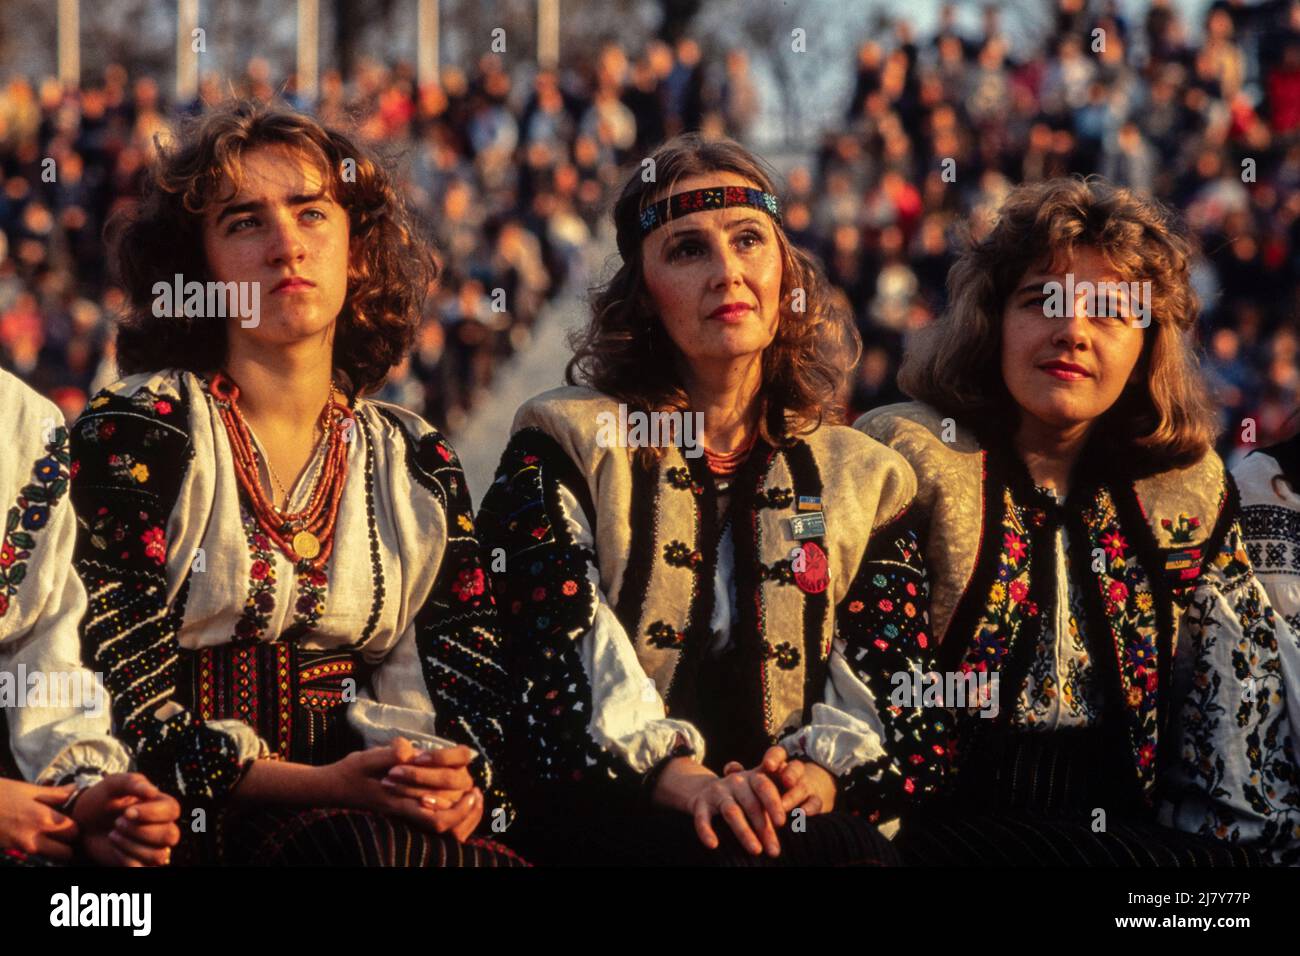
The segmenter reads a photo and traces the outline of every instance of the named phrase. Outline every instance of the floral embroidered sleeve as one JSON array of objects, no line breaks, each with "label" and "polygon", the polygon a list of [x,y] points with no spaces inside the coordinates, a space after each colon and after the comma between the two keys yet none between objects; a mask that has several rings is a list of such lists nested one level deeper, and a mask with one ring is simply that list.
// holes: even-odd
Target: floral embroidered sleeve
[{"label": "floral embroidered sleeve", "polygon": [[[409,728],[421,732],[420,712],[428,705],[415,697],[426,692],[433,705],[432,731],[478,751],[469,769],[485,796],[484,819],[494,822],[498,817],[508,826],[515,812],[506,792],[501,767],[508,702],[507,674],[503,667],[498,614],[483,564],[474,528],[471,498],[459,460],[450,445],[432,430],[411,445],[409,453],[419,481],[442,501],[445,526],[437,574],[429,595],[416,616],[411,634],[404,636],[373,678],[378,705],[371,705],[366,721],[400,733],[406,721],[416,720]],[[421,672],[423,687],[415,688]],[[433,536],[443,529],[428,529]]]},{"label": "floral embroidered sleeve", "polygon": [[[61,420],[54,405],[37,401],[34,393],[16,392],[0,372],[0,394],[8,403],[0,408],[12,432],[8,435],[10,462],[0,462],[0,489],[8,498],[0,550],[0,673],[14,682],[0,724],[7,729],[14,768],[21,778],[52,786],[73,782],[86,787],[107,774],[128,770],[130,759],[125,747],[110,735],[110,721],[102,685],[81,665],[78,626],[86,607],[85,591],[70,564],[76,531],[75,515],[67,498],[69,463],[67,430],[52,423]],[[0,776],[6,772],[5,761],[0,760]]]},{"label": "floral embroidered sleeve", "polygon": [[1181,758],[1171,771],[1161,819],[1178,829],[1254,846],[1277,863],[1300,864],[1300,771],[1297,767],[1296,746],[1300,739],[1300,644],[1294,631],[1274,611],[1248,560],[1239,523],[1234,520],[1218,552],[1208,559],[1181,619],[1175,657],[1175,698],[1180,704],[1173,727]]},{"label": "floral embroidered sleeve", "polygon": [[633,646],[600,587],[586,484],[579,471],[555,441],[538,429],[523,429],[512,438],[479,513],[481,539],[493,577],[507,639],[507,658],[515,693],[514,765],[521,778],[539,782],[562,780],[638,785],[643,775],[680,746],[689,747],[702,759],[705,741],[689,722],[667,719],[662,699],[638,662]]},{"label": "floral embroidered sleeve", "polygon": [[824,703],[813,704],[811,723],[782,740],[788,751],[808,757],[838,776],[844,807],[867,815],[873,822],[889,820],[940,790],[948,765],[948,712],[941,706],[924,706],[921,694],[900,694],[898,688],[914,688],[922,675],[934,670],[933,646],[929,634],[929,587],[915,528],[907,514],[873,533],[859,571],[836,611],[836,626]]},{"label": "floral embroidered sleeve", "polygon": [[133,751],[139,768],[160,787],[179,796],[203,801],[224,797],[238,780],[245,765],[265,747],[250,727],[237,721],[201,722],[174,700],[177,680],[180,607],[168,605],[167,527],[191,453],[188,429],[189,403],[180,397],[161,397],[143,388],[131,396],[102,392],[72,428],[72,498],[79,524],[74,563],[88,594],[89,609],[82,626],[83,655],[91,669],[102,675],[110,695],[115,730]]}]

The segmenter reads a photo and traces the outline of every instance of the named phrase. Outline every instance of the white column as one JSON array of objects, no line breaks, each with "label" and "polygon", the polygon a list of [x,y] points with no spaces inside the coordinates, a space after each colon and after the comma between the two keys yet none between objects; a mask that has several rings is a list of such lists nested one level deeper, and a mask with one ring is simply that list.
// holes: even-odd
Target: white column
[{"label": "white column", "polygon": [[199,0],[178,0],[176,80],[176,98],[179,103],[187,103],[197,95],[199,74],[198,61],[198,52],[195,48],[194,30],[198,29],[199,11]]},{"label": "white column", "polygon": [[438,81],[440,68],[439,46],[440,42],[439,0],[418,0],[417,17],[417,82],[421,87]]},{"label": "white column", "polygon": [[560,0],[538,0],[538,23],[537,30],[538,66],[542,69],[552,69],[558,66],[560,41]]},{"label": "white column", "polygon": [[58,61],[58,77],[64,85],[79,86],[80,79],[79,0],[59,0],[57,13],[58,19],[57,39]]},{"label": "white column", "polygon": [[318,94],[319,64],[319,0],[298,0],[297,78],[299,95],[306,103],[314,103]]}]

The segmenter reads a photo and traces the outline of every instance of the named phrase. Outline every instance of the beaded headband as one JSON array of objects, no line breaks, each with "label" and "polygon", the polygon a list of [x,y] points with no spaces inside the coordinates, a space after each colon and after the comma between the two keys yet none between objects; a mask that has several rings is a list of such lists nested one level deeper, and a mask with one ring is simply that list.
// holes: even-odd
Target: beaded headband
[{"label": "beaded headband", "polygon": [[731,207],[751,207],[768,213],[778,225],[782,223],[777,196],[755,188],[736,186],[718,186],[677,193],[642,210],[639,217],[640,234],[643,238],[666,223],[688,214]]}]

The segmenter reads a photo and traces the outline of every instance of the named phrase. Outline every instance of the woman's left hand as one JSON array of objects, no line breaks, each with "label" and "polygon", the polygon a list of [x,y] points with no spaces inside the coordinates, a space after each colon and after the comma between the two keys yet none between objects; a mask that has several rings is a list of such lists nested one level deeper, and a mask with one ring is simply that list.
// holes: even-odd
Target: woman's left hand
[{"label": "woman's left hand", "polygon": [[[814,762],[801,759],[791,759],[783,747],[773,746],[766,751],[762,760],[756,769],[763,771],[776,782],[782,793],[782,807],[787,813],[796,808],[802,809],[806,815],[831,812],[834,806],[838,788],[836,778],[827,770]],[[724,766],[724,775],[744,770],[740,763],[733,761]]]},{"label": "woman's left hand", "polygon": [[475,785],[468,767],[472,752],[465,745],[429,751],[416,749],[406,738],[397,737],[391,742],[392,749],[399,762],[391,768],[381,782],[391,793],[416,800],[436,821],[437,832],[449,832],[460,842],[464,842],[478,826],[484,810],[483,794]]},{"label": "woman's left hand", "polygon": [[443,812],[448,823],[460,817],[459,822],[453,824],[449,831],[458,842],[463,843],[473,834],[481,821],[484,809],[484,798],[481,790],[475,788],[463,796],[459,802],[448,810]]},{"label": "woman's left hand", "polygon": [[419,750],[403,737],[396,737],[390,745],[397,762],[388,771],[380,783],[393,794],[414,799],[430,809],[441,810],[451,808],[474,788],[474,780],[468,768],[472,752],[464,745],[436,750]]},{"label": "woman's left hand", "polygon": [[180,841],[180,831],[176,823],[180,813],[180,805],[175,799],[161,791],[142,775],[137,773],[111,774],[83,792],[74,805],[72,815],[82,832],[83,847],[90,858],[101,865],[142,866],[161,866],[170,862],[171,849]]}]

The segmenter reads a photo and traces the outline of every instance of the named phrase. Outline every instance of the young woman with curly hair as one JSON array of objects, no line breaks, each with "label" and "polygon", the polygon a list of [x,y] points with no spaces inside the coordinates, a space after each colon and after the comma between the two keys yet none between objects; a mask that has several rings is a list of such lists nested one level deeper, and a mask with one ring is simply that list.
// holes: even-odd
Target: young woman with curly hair
[{"label": "young woman with curly hair", "polygon": [[735,143],[685,135],[663,145],[628,180],[612,212],[622,265],[597,298],[562,387],[533,398],[518,411],[500,468],[480,510],[480,531],[503,617],[509,671],[518,694],[511,746],[523,830],[511,836],[540,861],[610,863],[890,863],[895,855],[881,830],[937,786],[945,761],[943,712],[915,705],[889,706],[891,675],[927,669],[927,590],[907,513],[915,482],[902,457],[840,423],[842,393],[860,346],[847,316],[835,311],[817,269],[783,235],[772,179],[758,160]]},{"label": "young woman with curly hair", "polygon": [[233,103],[195,119],[159,157],[143,202],[113,227],[116,262],[130,302],[117,350],[124,379],[97,395],[72,430],[72,496],[80,520],[76,566],[90,595],[84,645],[92,668],[106,676],[116,726],[144,772],[191,808],[207,810],[205,831],[187,841],[192,858],[253,863],[500,864],[511,856],[471,837],[486,815],[510,816],[496,770],[503,699],[495,612],[479,561],[465,476],[443,436],[409,411],[365,398],[409,348],[434,266],[431,251],[417,236],[383,166],[351,139],[287,109]]},{"label": "young woman with curly hair", "polygon": [[952,789],[901,837],[904,856],[918,863],[1213,865],[1295,859],[1300,825],[1300,779],[1293,759],[1300,675],[1285,663],[1297,637],[1272,610],[1243,547],[1235,487],[1213,449],[1213,414],[1192,348],[1198,304],[1188,276],[1193,248],[1167,209],[1098,179],[1059,179],[1020,186],[1007,197],[992,232],[965,252],[949,273],[950,307],[905,355],[899,386],[918,401],[868,412],[855,426],[903,454],[916,472],[942,673],[987,675],[1000,692],[996,718],[957,709]]}]

